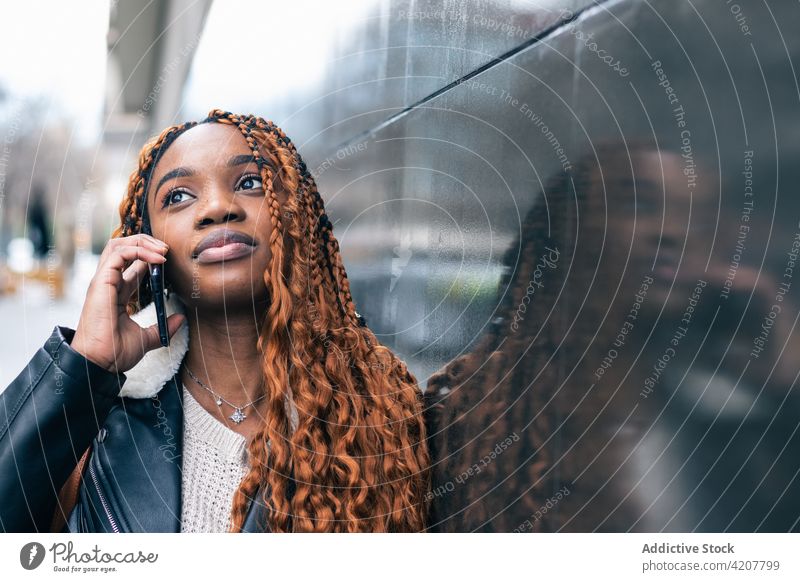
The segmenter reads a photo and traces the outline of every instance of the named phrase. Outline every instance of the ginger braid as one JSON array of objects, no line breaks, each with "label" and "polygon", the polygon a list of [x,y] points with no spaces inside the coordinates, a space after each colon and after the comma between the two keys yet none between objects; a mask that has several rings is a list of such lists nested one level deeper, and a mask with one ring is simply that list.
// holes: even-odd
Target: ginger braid
[{"label": "ginger braid", "polygon": [[[130,176],[126,195],[120,204],[119,209],[121,223],[112,233],[113,238],[128,236],[141,232],[142,224],[142,213],[144,208],[147,185],[160,155],[179,135],[196,124],[196,122],[189,122],[165,129],[162,133],[145,144],[140,153],[138,167]],[[152,300],[152,294],[150,290],[149,277],[145,277],[139,289],[138,297],[131,299],[126,308],[129,315],[137,312]]]},{"label": "ginger braid", "polygon": [[[503,259],[504,273],[498,285],[498,304],[486,333],[470,352],[453,360],[429,378],[425,392],[430,449],[436,462],[432,469],[430,527],[432,531],[457,531],[510,532],[546,502],[557,482],[551,469],[555,456],[553,434],[553,398],[561,381],[556,350],[560,331],[553,317],[553,308],[563,288],[567,266],[559,263],[555,269],[546,269],[542,278],[544,288],[537,291],[517,325],[513,326],[537,263],[546,252],[545,246],[560,249],[562,263],[569,263],[569,242],[574,233],[562,229],[572,203],[567,185],[568,177],[565,173],[546,185],[520,227],[520,237],[507,250]],[[484,466],[478,463],[512,435],[516,435],[506,451]],[[542,519],[534,523],[534,531],[548,531]],[[521,492],[525,493],[510,512],[506,507]]]},{"label": "ginger braid", "polygon": [[[273,257],[264,275],[270,304],[258,339],[267,394],[267,410],[263,425],[247,445],[252,465],[233,498],[231,531],[241,531],[249,504],[259,490],[267,511],[266,527],[273,531],[419,531],[425,529],[430,462],[422,413],[422,396],[416,381],[403,362],[379,342],[356,310],[339,247],[319,192],[299,153],[284,132],[272,122],[250,115],[242,116],[215,109],[200,123],[219,122],[238,128],[258,163],[273,229],[269,242]],[[169,128],[142,148],[138,170],[131,175],[127,196],[120,206],[121,225],[114,236],[127,236],[139,231],[141,223],[135,219],[159,154],[195,122]],[[149,299],[146,277],[137,302],[132,302],[129,311],[140,309]],[[295,402],[299,422],[292,432],[286,403],[288,398]],[[289,196],[282,205],[276,194],[278,184]],[[289,497],[290,479],[296,487]]]}]

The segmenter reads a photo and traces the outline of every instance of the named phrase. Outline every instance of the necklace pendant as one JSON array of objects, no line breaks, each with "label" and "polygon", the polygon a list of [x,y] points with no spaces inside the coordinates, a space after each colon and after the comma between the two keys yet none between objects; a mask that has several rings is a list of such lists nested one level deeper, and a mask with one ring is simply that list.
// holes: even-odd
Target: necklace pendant
[{"label": "necklace pendant", "polygon": [[222,402],[221,398],[217,396],[215,400],[216,404],[219,406],[223,403]]},{"label": "necklace pendant", "polygon": [[229,418],[234,422],[238,424],[242,422],[246,417],[246,416],[242,411],[240,408],[236,408],[234,412]]}]

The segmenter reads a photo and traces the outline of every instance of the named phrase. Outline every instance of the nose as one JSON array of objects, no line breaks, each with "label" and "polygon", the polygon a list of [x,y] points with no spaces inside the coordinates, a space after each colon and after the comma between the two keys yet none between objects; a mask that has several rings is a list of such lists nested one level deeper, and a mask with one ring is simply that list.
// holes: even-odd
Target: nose
[{"label": "nose", "polygon": [[203,203],[196,205],[197,209],[197,216],[196,221],[198,226],[201,227],[217,223],[223,223],[240,221],[244,220],[246,213],[234,192],[228,190],[220,185],[213,185],[208,187],[204,197]]}]

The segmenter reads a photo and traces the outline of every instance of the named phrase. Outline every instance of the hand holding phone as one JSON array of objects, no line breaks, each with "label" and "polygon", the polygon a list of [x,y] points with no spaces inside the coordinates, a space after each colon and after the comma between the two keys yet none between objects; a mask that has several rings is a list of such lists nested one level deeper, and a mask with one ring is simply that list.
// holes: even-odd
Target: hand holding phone
[{"label": "hand holding phone", "polygon": [[[126,305],[139,288],[143,277],[148,276],[151,266],[159,267],[155,274],[157,286],[163,279],[163,267],[168,249],[166,244],[147,234],[140,233],[134,235],[110,239],[101,254],[97,270],[89,286],[78,324],[70,345],[76,351],[96,364],[112,372],[124,373],[138,363],[147,352],[163,345],[158,324],[143,328],[127,314]],[[186,319],[183,314],[175,313],[166,318],[169,337],[176,333]],[[165,315],[162,295],[161,314]]]},{"label": "hand holding phone", "polygon": [[[163,264],[159,263],[154,264],[150,262],[149,267],[150,287],[152,294],[156,312],[159,335],[160,341],[162,346],[169,346],[169,333],[167,323],[167,316],[164,295],[164,277]],[[147,213],[145,212],[143,217],[142,226],[142,232],[147,235],[152,236],[152,234]]]}]

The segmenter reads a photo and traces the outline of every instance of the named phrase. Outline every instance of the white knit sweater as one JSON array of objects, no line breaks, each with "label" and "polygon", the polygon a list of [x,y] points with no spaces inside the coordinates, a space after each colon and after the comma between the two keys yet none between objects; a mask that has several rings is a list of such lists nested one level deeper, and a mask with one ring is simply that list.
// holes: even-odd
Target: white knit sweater
[{"label": "white knit sweater", "polygon": [[[233,495],[249,467],[246,439],[220,422],[201,406],[183,385],[184,415],[184,443],[182,483],[182,531],[199,531],[222,532],[228,530]],[[132,368],[125,372],[126,379],[119,396],[138,399],[155,397],[169,383],[178,371],[189,347],[188,324],[185,320],[170,341],[170,345],[151,350]],[[157,323],[155,303],[151,302],[148,306],[130,317],[143,329]],[[285,405],[293,433],[298,427],[299,415],[290,391],[286,392]],[[186,314],[187,309],[176,293],[172,293],[165,300],[167,315],[178,313]]]},{"label": "white knit sweater", "polygon": [[182,532],[227,532],[231,524],[230,516],[233,496],[249,468],[249,463],[245,437],[227,427],[199,404],[184,385],[183,390],[184,414],[184,441],[182,479],[182,508],[181,512]]}]

